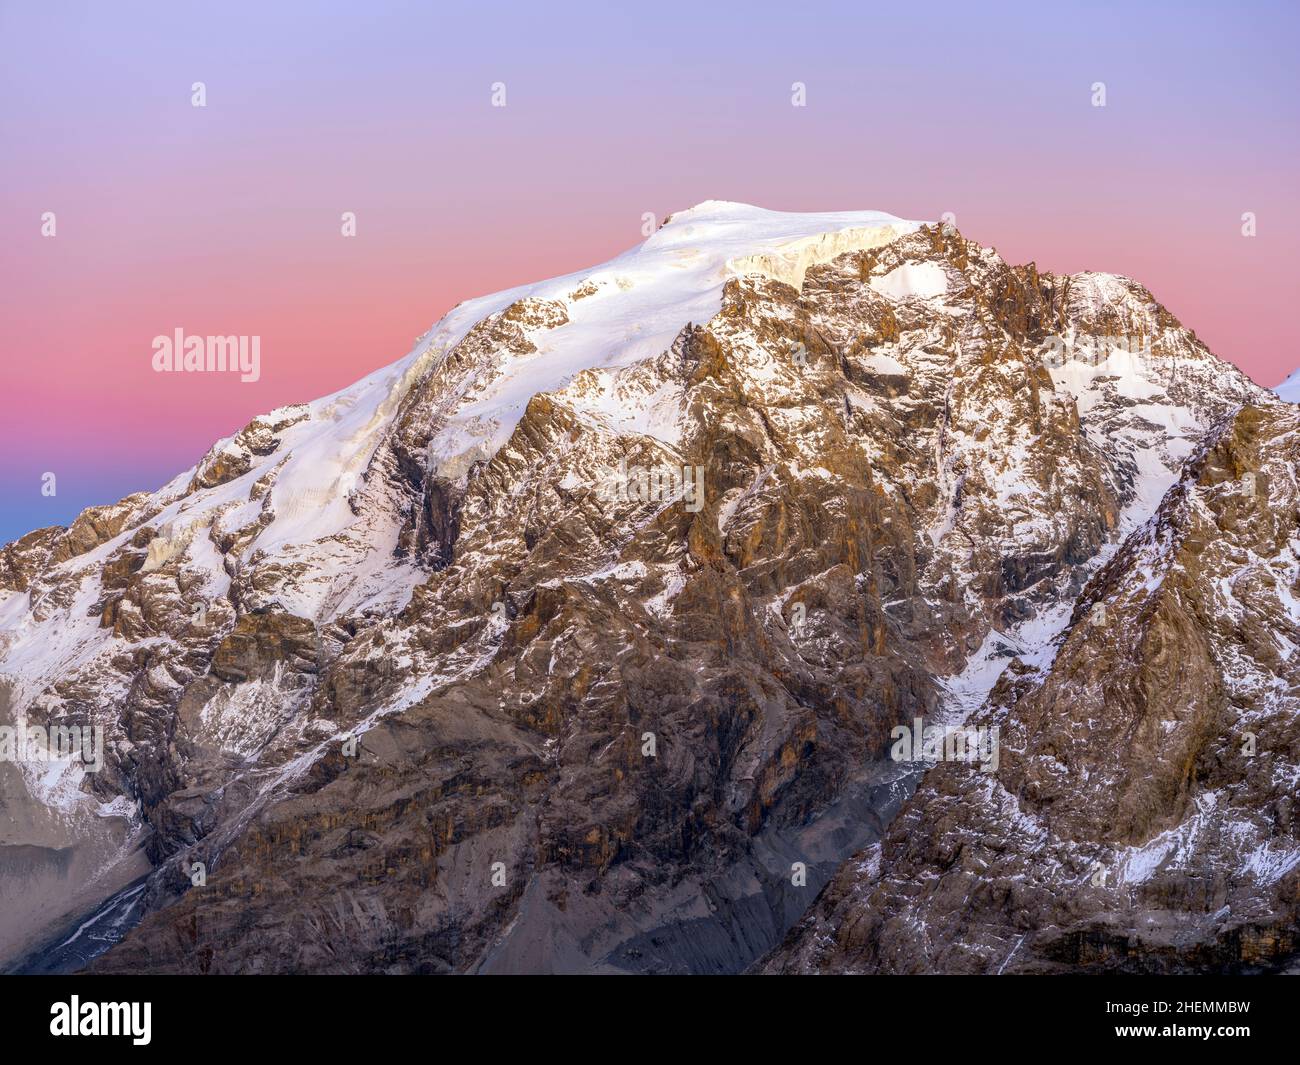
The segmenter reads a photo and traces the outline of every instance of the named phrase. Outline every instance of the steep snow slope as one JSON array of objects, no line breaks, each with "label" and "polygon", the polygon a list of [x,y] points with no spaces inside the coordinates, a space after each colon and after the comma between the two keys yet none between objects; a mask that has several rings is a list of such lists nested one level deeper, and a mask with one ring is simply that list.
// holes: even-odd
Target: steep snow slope
[{"label": "steep snow slope", "polygon": [[1297,370],[1275,388],[1274,390],[1280,398],[1287,402],[1294,403],[1300,402],[1300,370]]}]

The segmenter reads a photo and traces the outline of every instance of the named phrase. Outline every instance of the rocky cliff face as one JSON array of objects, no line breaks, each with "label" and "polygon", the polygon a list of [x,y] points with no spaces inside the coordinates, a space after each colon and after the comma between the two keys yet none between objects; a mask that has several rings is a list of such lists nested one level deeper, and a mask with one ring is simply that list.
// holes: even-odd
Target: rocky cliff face
[{"label": "rocky cliff face", "polygon": [[[796,216],[710,202],[674,217],[643,246],[595,270],[460,305],[397,364],[332,397],[260,417],[162,490],[84,513],[68,530],[39,530],[0,553],[0,667],[8,718],[28,724],[98,723],[108,735],[104,771],[25,769],[5,785],[5,808],[53,811],[72,847],[115,828],[117,845],[49,895],[46,925],[120,884],[127,857],[142,850],[150,865],[140,926],[94,964],[104,971],[738,971],[775,946],[799,915],[809,914],[774,966],[909,966],[879,931],[842,955],[824,946],[871,922],[842,908],[865,895],[854,870],[889,870],[871,856],[902,802],[922,782],[883,846],[921,848],[936,832],[915,833],[937,782],[965,776],[888,760],[891,728],[919,717],[953,724],[973,712],[1004,722],[1002,770],[969,783],[997,822],[1001,793],[1079,809],[1073,835],[1141,850],[1209,793],[1195,773],[1210,737],[1249,686],[1283,695],[1248,669],[1216,678],[1209,617],[1235,633],[1230,604],[1211,595],[1169,611],[1160,668],[1139,682],[1170,705],[1108,703],[1148,638],[1106,648],[1078,620],[1099,592],[1176,555],[1173,500],[1245,418],[1274,430],[1290,414],[1204,347],[1133,281],[1096,274],[1054,277],[1011,265],[950,229],[868,214]],[[1110,742],[1139,728],[1150,742],[1121,765],[1073,751],[1095,719]],[[1098,679],[1018,709],[1086,636],[1077,667]],[[1263,583],[1289,546],[1281,516],[1270,540],[1235,544]],[[1170,686],[1171,661],[1196,652],[1197,679]],[[1,849],[47,847],[13,820]],[[1086,802],[1070,772],[1104,764]],[[915,968],[973,967],[969,956],[927,956]],[[1165,898],[1171,930],[1194,906],[1177,893]],[[935,876],[942,851],[917,851],[912,868]],[[1253,729],[1278,744],[1286,712]]]},{"label": "rocky cliff face", "polygon": [[1244,406],[1211,431],[1150,523],[1137,531],[1087,586],[1049,662],[1035,668],[1013,659],[976,721],[1001,730],[1001,765],[994,776],[954,762],[933,767],[880,843],[850,861],[766,967],[773,971],[964,972],[1141,971],[1263,971],[1288,965],[1300,949],[1300,835],[1295,808],[1300,772],[1296,587],[1300,577],[1300,505],[1295,470],[1300,451],[1300,415],[1292,405]]}]

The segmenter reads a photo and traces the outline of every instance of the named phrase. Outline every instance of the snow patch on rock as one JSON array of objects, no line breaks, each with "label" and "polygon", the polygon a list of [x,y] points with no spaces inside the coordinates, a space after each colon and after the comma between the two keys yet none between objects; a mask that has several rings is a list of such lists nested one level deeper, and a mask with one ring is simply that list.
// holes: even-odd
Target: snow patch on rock
[{"label": "snow patch on rock", "polygon": [[948,281],[945,271],[937,263],[928,262],[916,264],[902,264],[882,276],[871,279],[870,286],[873,290],[891,299],[901,299],[909,297],[932,299],[947,295]]}]

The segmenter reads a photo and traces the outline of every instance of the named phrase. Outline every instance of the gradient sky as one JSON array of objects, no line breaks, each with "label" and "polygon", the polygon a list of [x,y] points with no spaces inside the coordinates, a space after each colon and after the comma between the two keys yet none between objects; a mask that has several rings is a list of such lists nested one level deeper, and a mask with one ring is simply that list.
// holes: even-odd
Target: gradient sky
[{"label": "gradient sky", "polygon": [[[1293,251],[1300,236],[1300,88],[1297,5],[1161,3],[997,4],[621,4],[99,3],[0,2],[0,543],[41,525],[68,523],[81,507],[160,486],[256,413],[330,392],[403,355],[417,337],[460,299],[594,265],[639,241],[642,212],[661,216],[712,197],[785,210],[876,209],[922,220],[953,211],[964,234],[1048,271],[1103,270],[1135,276],[1218,353],[1270,386],[1300,364]],[[155,374],[150,365],[152,337],[181,326],[188,332],[261,335],[262,378],[253,385],[211,375]],[[358,237],[340,236],[341,212],[357,212]],[[807,84],[807,107],[791,107],[791,82]],[[490,107],[490,85],[505,82],[508,106]],[[1258,236],[1241,236],[1242,212],[1256,212]],[[207,107],[191,107],[192,82],[206,83]],[[44,211],[57,213],[57,237],[40,235]],[[40,495],[43,472],[57,473],[57,496]],[[1107,107],[1091,106],[1093,82],[1106,83]]]}]

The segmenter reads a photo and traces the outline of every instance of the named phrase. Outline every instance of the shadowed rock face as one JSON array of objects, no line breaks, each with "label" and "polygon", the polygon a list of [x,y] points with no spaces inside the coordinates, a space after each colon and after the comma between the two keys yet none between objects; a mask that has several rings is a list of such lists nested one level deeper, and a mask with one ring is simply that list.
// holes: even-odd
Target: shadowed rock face
[{"label": "shadowed rock face", "polygon": [[1245,406],[1211,433],[1149,525],[1135,532],[1084,592],[1051,664],[1036,670],[1013,660],[978,719],[1002,730],[1001,766],[993,776],[948,763],[932,768],[880,844],[847,864],[765,967],[769,971],[986,972],[1258,970],[1283,967],[1300,948],[1300,826],[1295,811],[1300,772],[1300,719],[1297,715],[1300,633],[1294,599],[1300,579],[1300,499],[1295,472],[1300,453],[1300,416],[1292,405]]},{"label": "shadowed rock face", "polygon": [[[75,829],[65,823],[58,811],[30,796],[25,789],[19,764],[0,759],[0,836],[6,841],[0,845],[0,957],[14,957],[39,945],[42,930],[68,912],[77,912],[92,907],[99,898],[149,869],[143,854],[138,851],[122,856],[99,885],[94,883],[108,862],[128,848],[129,825],[124,817],[102,817],[92,824]],[[14,728],[15,720],[9,685],[0,680],[0,728]]]},{"label": "shadowed rock face", "polygon": [[[19,627],[0,633],[0,661],[29,720],[54,723],[79,714],[106,727],[108,764],[66,802],[69,825],[90,824],[99,806],[133,810],[132,836],[154,863],[140,926],[94,964],[101,971],[739,971],[773,948],[839,869],[815,916],[860,865],[923,774],[885,759],[892,727],[919,717],[953,720],[976,706],[1005,664],[989,714],[1010,714],[1009,694],[1034,683],[1042,640],[1064,624],[1081,589],[1114,580],[1147,516],[1206,432],[1262,392],[1209,353],[1137,284],[1097,274],[1058,278],[1011,266],[946,227],[913,227],[753,260],[785,267],[728,278],[707,321],[684,321],[665,350],[609,366],[598,351],[559,387],[530,395],[502,446],[453,445],[498,388],[572,342],[594,307],[636,291],[636,279],[599,271],[553,292],[457,309],[424,350],[340,396],[260,417],[167,487],[64,532],[46,530],[5,549],[0,572],[34,625],[63,626],[49,659],[35,659]],[[1193,798],[1186,765],[1222,716],[1222,706],[1154,739],[1162,770],[1136,760],[1131,791],[1100,786],[1088,818],[1138,846]],[[1091,689],[1068,707],[1046,699],[1028,736],[1053,735],[1055,758],[1078,723],[1107,712]],[[1056,336],[1143,341],[1144,355],[1044,361],[1044,343]],[[981,787],[1063,788],[1051,764],[1018,760],[1007,723],[1001,772]],[[964,779],[943,767],[924,775],[924,788]],[[1176,631],[1197,648],[1199,613]],[[912,824],[928,806],[913,801],[896,824]],[[1089,650],[1099,679],[1118,670]]]}]

